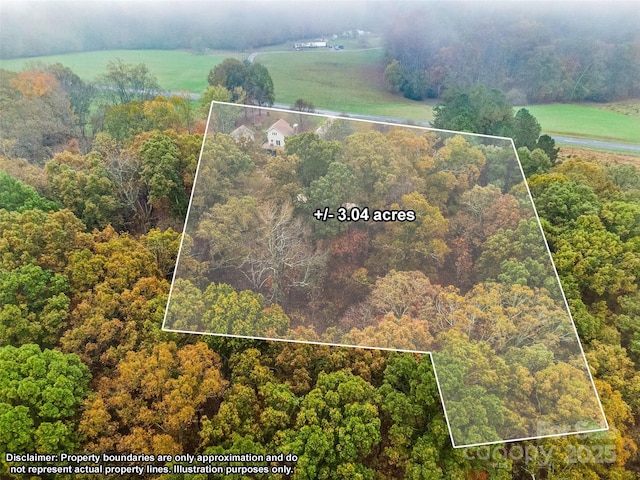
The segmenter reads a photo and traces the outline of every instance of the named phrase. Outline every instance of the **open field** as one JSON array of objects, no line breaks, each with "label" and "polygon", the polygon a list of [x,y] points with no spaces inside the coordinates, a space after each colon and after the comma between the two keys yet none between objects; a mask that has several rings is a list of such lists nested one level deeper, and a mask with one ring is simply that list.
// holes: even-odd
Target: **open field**
[{"label": "open field", "polygon": [[383,49],[361,50],[340,50],[320,49],[311,51],[293,51],[289,53],[262,53],[255,59],[268,68],[274,82],[277,103],[293,104],[300,97],[312,102],[317,108],[337,111],[389,116],[420,120],[433,120],[431,106],[423,102],[412,101],[386,91],[383,76],[384,69],[382,61]]},{"label": "open field", "polygon": [[70,68],[85,81],[93,81],[99,75],[105,73],[108,61],[119,58],[126,63],[145,63],[153,75],[155,75],[161,88],[170,91],[180,91],[200,93],[207,87],[207,76],[212,67],[220,63],[226,58],[235,55],[230,52],[216,52],[205,55],[195,55],[191,53],[182,51],[150,50],[110,50],[21,59],[5,60],[0,61],[0,68],[13,71],[19,71],[26,67],[30,62],[42,62],[46,64],[61,63]]},{"label": "open field", "polygon": [[[351,50],[337,51],[326,49],[310,51],[294,51],[282,45],[279,52],[261,51],[256,60],[268,67],[274,81],[277,103],[292,104],[299,98],[305,98],[313,102],[317,108],[347,112],[379,115],[418,120],[432,120],[431,105],[423,102],[415,102],[387,92],[384,87],[382,60],[383,50]],[[29,62],[42,62],[48,64],[59,62],[70,68],[84,80],[91,81],[104,72],[108,61],[119,57],[126,63],[145,63],[158,80],[161,87],[166,90],[199,93],[207,87],[207,76],[211,68],[230,56],[243,60],[247,55],[230,52],[216,52],[205,55],[196,55],[181,51],[143,50],[111,50],[0,61],[0,68],[15,71],[25,68]]]},{"label": "open field", "polygon": [[544,133],[568,136],[589,138],[640,144],[640,118],[635,117],[593,106],[568,104],[550,104],[548,105],[532,105],[526,107],[538,120],[542,127]]}]

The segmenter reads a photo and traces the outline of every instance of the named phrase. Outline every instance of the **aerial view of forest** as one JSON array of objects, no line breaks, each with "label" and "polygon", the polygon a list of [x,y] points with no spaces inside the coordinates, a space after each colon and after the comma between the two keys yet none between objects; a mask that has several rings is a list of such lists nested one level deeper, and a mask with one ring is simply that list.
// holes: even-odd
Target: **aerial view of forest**
[{"label": "aerial view of forest", "polygon": [[[464,135],[298,113],[220,104],[213,104],[184,234],[188,247],[178,260],[164,326],[174,331],[372,347],[419,352],[437,352],[434,362],[446,403],[472,405],[470,397],[485,394],[498,404],[477,406],[494,414],[477,425],[473,414],[448,419],[456,430],[455,443],[461,445],[533,437],[540,422],[562,425],[591,423],[605,427],[560,289],[511,141],[505,138]],[[466,378],[466,370],[480,358],[455,355],[451,342],[458,346],[491,347],[489,362],[510,367],[486,385]],[[564,370],[564,377],[556,383],[553,393],[533,387]],[[548,359],[543,363],[515,365],[531,351]],[[556,411],[556,405],[570,397],[574,407],[570,416]],[[510,394],[530,390],[515,401]],[[253,131],[267,131],[266,139]]]},{"label": "aerial view of forest", "polygon": [[369,479],[636,479],[640,473],[640,27],[631,2],[544,3],[402,2],[238,2],[234,4],[117,2],[8,2],[2,6],[0,36],[0,477],[17,479],[142,478],[170,480],[216,478]]}]

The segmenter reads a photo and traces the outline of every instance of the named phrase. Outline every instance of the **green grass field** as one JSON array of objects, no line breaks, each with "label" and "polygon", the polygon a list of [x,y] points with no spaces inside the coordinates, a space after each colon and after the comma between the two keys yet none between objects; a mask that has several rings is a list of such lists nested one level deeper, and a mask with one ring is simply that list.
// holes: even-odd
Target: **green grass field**
[{"label": "green grass field", "polygon": [[31,58],[0,61],[0,68],[12,71],[19,71],[26,67],[30,62],[40,62],[50,64],[59,62],[70,68],[85,81],[93,81],[99,75],[106,71],[107,63],[111,60],[119,58],[126,63],[145,63],[153,75],[155,75],[161,88],[170,91],[180,91],[200,93],[208,86],[207,77],[210,70],[226,58],[235,55],[230,52],[216,52],[206,55],[196,55],[181,51],[149,50],[110,50]]},{"label": "green grass field", "polygon": [[533,105],[525,107],[537,118],[545,133],[576,137],[580,137],[640,144],[640,118],[588,105],[560,104],[551,104],[547,105]]},{"label": "green grass field", "polygon": [[[294,51],[285,46],[280,46],[287,53],[261,52],[256,60],[268,67],[274,81],[277,103],[292,104],[300,97],[315,103],[316,108],[346,112],[388,116],[419,120],[432,120],[431,105],[421,102],[414,102],[388,92],[384,89],[382,58],[383,50],[343,50]],[[84,80],[91,81],[104,72],[109,61],[119,57],[126,63],[145,63],[162,88],[171,91],[201,92],[207,87],[207,76],[211,68],[231,56],[242,60],[247,56],[231,52],[216,52],[206,55],[196,55],[181,51],[145,50],[111,50],[0,61],[0,68],[19,72],[31,62],[54,63],[58,62],[70,68]]]},{"label": "green grass field", "polygon": [[384,67],[382,62],[383,50],[339,50],[320,49],[311,51],[293,51],[289,53],[263,53],[255,59],[267,67],[274,82],[277,103],[293,104],[299,97],[312,102],[319,109],[387,116],[419,120],[432,120],[431,106],[426,103],[412,101],[386,91],[383,76]]}]

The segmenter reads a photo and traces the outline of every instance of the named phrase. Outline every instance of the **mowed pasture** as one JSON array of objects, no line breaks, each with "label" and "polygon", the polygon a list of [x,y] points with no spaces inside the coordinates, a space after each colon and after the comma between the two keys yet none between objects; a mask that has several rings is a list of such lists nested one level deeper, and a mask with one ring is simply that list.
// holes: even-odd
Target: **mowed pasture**
[{"label": "mowed pasture", "polygon": [[254,59],[267,67],[274,81],[276,103],[293,104],[299,97],[312,102],[316,108],[347,113],[357,113],[395,117],[412,120],[433,120],[432,105],[428,103],[412,101],[391,93],[385,87],[384,76],[383,49],[348,50],[315,49],[308,50],[261,53]]}]

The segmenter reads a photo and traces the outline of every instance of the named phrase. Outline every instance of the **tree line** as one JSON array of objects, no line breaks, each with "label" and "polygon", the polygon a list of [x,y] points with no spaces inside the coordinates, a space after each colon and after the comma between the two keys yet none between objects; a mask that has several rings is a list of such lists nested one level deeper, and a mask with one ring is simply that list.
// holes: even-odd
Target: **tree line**
[{"label": "tree line", "polygon": [[418,7],[398,10],[386,29],[386,62],[385,77],[389,89],[411,99],[440,98],[447,90],[481,85],[502,90],[513,104],[585,101],[604,102],[640,97],[640,46],[631,21],[622,17],[622,12],[597,12],[600,16],[619,15],[615,23],[621,28],[616,35],[605,31],[601,24],[587,13],[575,11],[559,12],[553,8],[543,13],[531,6],[526,18],[521,11],[505,5],[503,12],[490,11],[473,15],[455,15],[455,22],[429,7]]}]

